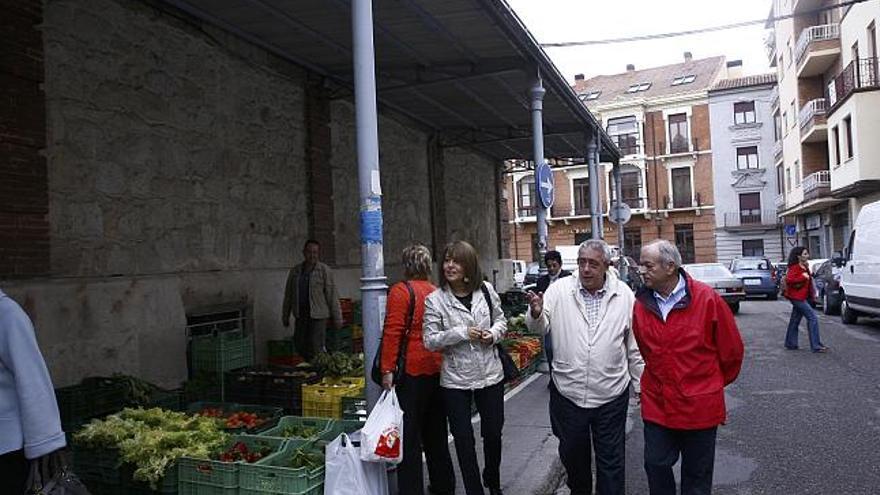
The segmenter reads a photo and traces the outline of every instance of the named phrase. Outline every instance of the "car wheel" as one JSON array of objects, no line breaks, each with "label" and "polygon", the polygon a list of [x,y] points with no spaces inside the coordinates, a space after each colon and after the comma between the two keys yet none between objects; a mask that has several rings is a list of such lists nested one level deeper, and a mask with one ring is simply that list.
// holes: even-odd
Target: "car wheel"
[{"label": "car wheel", "polygon": [[773,301],[777,300],[778,298],[778,293],[774,293],[768,295],[768,300]]},{"label": "car wheel", "polygon": [[843,297],[841,304],[841,321],[845,324],[856,324],[858,319],[858,314],[855,310],[851,309],[846,300],[845,296],[841,296]]},{"label": "car wheel", "polygon": [[834,315],[838,310],[835,304],[836,303],[832,300],[832,296],[828,292],[824,292],[823,297],[823,313],[827,315]]},{"label": "car wheel", "polygon": [[731,310],[734,314],[738,314],[740,309],[740,302],[736,302],[731,304],[730,305]]}]

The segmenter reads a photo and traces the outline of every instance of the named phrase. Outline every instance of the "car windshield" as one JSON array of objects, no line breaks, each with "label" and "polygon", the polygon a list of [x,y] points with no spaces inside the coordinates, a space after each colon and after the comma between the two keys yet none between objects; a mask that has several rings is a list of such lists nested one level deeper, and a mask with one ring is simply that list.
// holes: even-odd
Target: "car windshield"
[{"label": "car windshield", "polygon": [[769,261],[762,259],[738,259],[733,261],[733,270],[768,270]]},{"label": "car windshield", "polygon": [[540,266],[537,264],[533,264],[528,267],[527,273],[536,275],[540,272],[539,271]]},{"label": "car windshield", "polygon": [[701,265],[685,266],[685,270],[693,277],[699,280],[729,278],[733,278],[733,276],[729,270],[722,265],[718,264],[718,265],[713,264],[711,265]]}]

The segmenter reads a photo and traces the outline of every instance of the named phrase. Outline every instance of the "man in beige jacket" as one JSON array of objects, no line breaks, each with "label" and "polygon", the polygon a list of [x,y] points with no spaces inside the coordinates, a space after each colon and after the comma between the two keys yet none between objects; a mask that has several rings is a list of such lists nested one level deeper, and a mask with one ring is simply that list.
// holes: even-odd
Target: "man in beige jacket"
[{"label": "man in beige jacket", "polygon": [[559,439],[559,455],[568,475],[568,484],[572,495],[592,494],[591,448],[596,452],[596,493],[600,495],[623,495],[625,491],[625,424],[631,384],[637,396],[644,364],[631,329],[634,294],[609,268],[611,260],[611,248],[602,240],[588,240],[579,247],[577,275],[560,280],[550,286],[545,293],[529,294],[531,304],[525,322],[533,331],[546,332],[551,328],[554,346],[550,408],[551,425],[554,433]]},{"label": "man in beige jacket", "polygon": [[294,344],[298,353],[310,362],[316,354],[324,350],[327,320],[332,317],[336,329],[342,328],[342,314],[332,269],[320,261],[320,244],[314,240],[307,240],[303,248],[304,261],[291,269],[286,282],[282,313],[282,324],[289,328],[291,312],[295,319]]}]

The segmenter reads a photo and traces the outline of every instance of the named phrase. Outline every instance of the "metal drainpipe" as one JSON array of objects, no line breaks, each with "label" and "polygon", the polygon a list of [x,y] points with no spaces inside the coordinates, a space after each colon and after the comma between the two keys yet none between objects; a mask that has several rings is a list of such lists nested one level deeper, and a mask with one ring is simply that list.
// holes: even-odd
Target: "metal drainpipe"
[{"label": "metal drainpipe", "polygon": [[598,168],[598,133],[592,130],[588,136],[587,154],[589,181],[590,199],[591,235],[591,239],[602,239],[600,216],[600,198]]},{"label": "metal drainpipe", "polygon": [[[613,175],[616,204],[618,208],[622,205],[622,189],[620,167],[619,159],[613,162],[612,175]],[[618,239],[618,245],[621,257],[624,255],[624,227],[623,223],[617,223]]]},{"label": "metal drainpipe", "polygon": [[383,241],[383,218],[382,213],[378,140],[372,5],[372,0],[351,1],[352,18],[356,127],[356,144],[360,206],[360,225],[362,268],[361,286],[365,360],[366,394],[368,403],[368,409],[372,409],[380,394],[380,387],[372,382],[369,376],[373,360],[378,348],[385,309],[387,287],[384,272]]},{"label": "metal drainpipe", "polygon": [[530,90],[533,133],[533,145],[535,169],[534,176],[535,195],[539,258],[539,275],[547,274],[546,264],[544,259],[547,251],[547,209],[543,207],[540,197],[540,184],[537,172],[539,164],[544,163],[544,142],[542,118],[543,99],[546,92],[542,85],[542,81],[539,72],[534,85]]}]

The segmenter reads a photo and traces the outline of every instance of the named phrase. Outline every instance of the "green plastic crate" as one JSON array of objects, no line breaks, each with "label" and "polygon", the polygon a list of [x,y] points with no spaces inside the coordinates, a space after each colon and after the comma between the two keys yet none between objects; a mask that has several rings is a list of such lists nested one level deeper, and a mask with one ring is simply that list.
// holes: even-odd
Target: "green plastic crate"
[{"label": "green plastic crate", "polygon": [[125,407],[126,390],[123,384],[112,380],[99,378],[85,379],[81,384],[60,388],[55,390],[62,426],[67,431],[72,431],[90,419],[117,412]]},{"label": "green plastic crate", "polygon": [[289,466],[291,460],[298,450],[304,450],[319,453],[323,456],[323,451],[316,448],[309,442],[302,444],[295,441],[290,441],[285,444],[281,451],[255,464],[245,464],[240,467],[239,482],[239,493],[275,495],[288,494],[303,494],[310,493],[317,488],[323,487],[324,477],[324,465],[312,469],[304,468],[293,468]]},{"label": "green plastic crate", "polygon": [[130,469],[122,484],[122,489],[118,492],[122,495],[173,495],[178,493],[178,472],[176,466],[170,466],[166,474],[157,485],[156,489],[151,488],[148,483],[132,480]]},{"label": "green plastic crate", "polygon": [[[200,459],[185,457],[178,460],[178,493],[182,495],[192,494],[197,495],[211,494],[218,495],[237,495],[239,484],[239,475],[241,466],[247,463],[239,462],[223,462],[218,460]],[[271,453],[266,458],[278,452],[285,445],[286,441],[278,438],[241,435],[235,435],[230,441],[226,448],[232,447],[236,442],[244,442],[250,450],[258,450],[264,447],[271,449]]]},{"label": "green plastic crate", "polygon": [[231,370],[254,365],[254,348],[252,335],[243,335],[238,332],[228,332],[215,335],[196,336],[192,338],[192,370],[196,372],[206,372],[223,373]]},{"label": "green plastic crate", "polygon": [[178,389],[176,390],[158,390],[151,395],[149,403],[145,406],[149,408],[158,407],[166,410],[179,411],[182,409],[184,401],[183,402],[184,395],[183,390]]},{"label": "green plastic crate", "polygon": [[[315,439],[330,429],[334,420],[326,418],[316,418],[292,416],[284,416],[278,420],[277,425],[260,433],[259,436],[282,438],[296,440],[310,440]],[[293,426],[303,426],[315,428],[317,431],[315,435],[308,438],[286,437],[282,436],[282,432],[287,428]]]},{"label": "green plastic crate", "polygon": [[114,448],[106,448],[88,447],[74,442],[70,447],[71,460],[74,471],[92,493],[110,493],[114,494],[120,491],[123,481],[120,466],[119,451]]},{"label": "green plastic crate", "polygon": [[293,340],[289,339],[284,339],[282,340],[268,340],[267,343],[268,357],[287,356],[297,354]]}]

